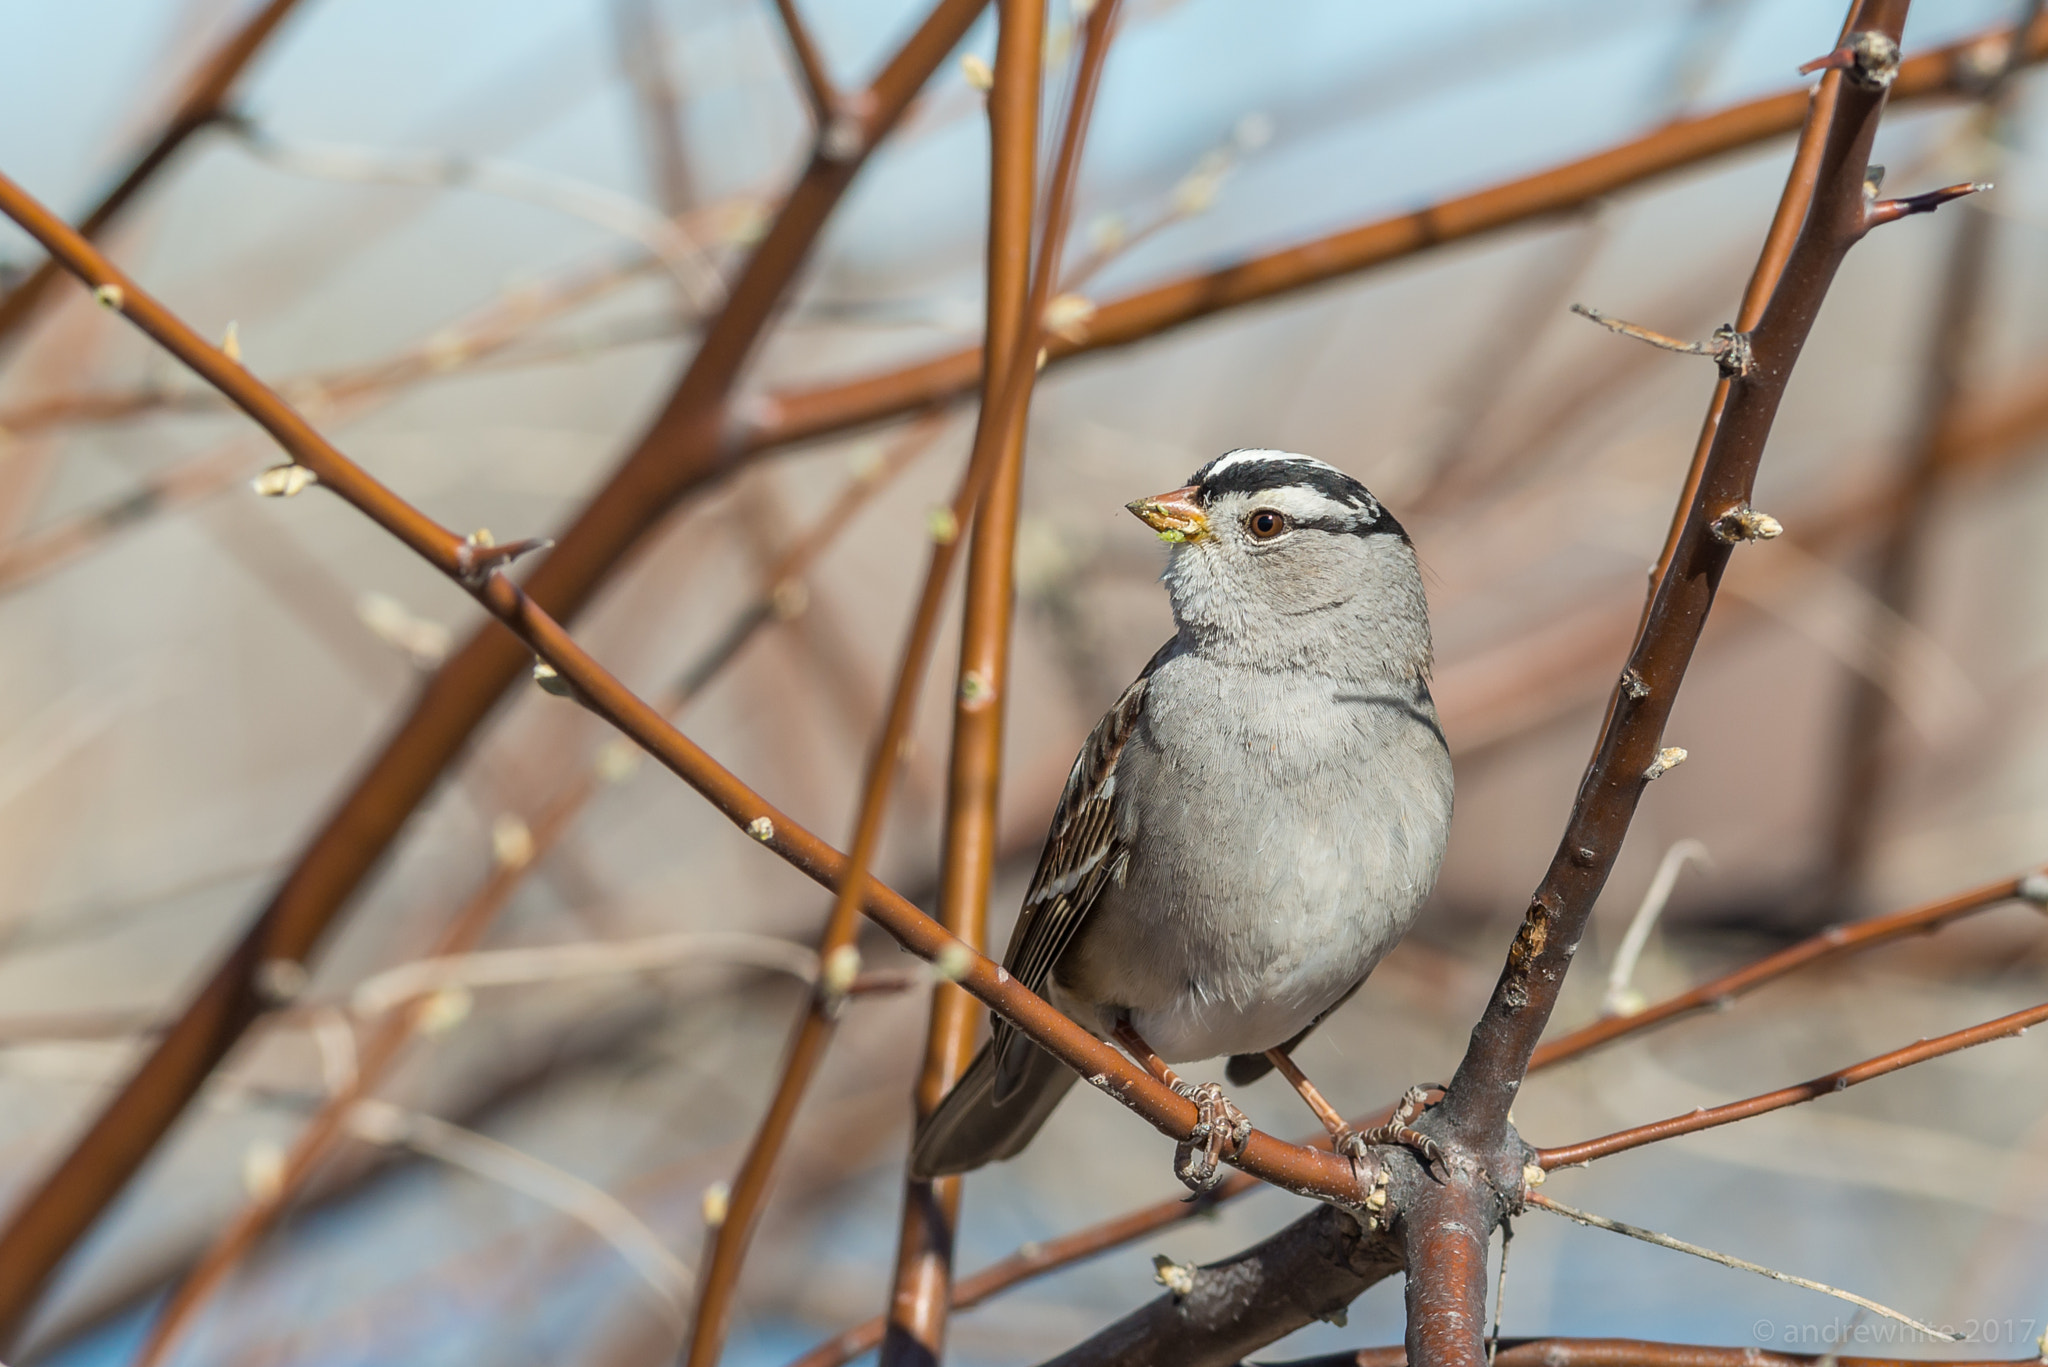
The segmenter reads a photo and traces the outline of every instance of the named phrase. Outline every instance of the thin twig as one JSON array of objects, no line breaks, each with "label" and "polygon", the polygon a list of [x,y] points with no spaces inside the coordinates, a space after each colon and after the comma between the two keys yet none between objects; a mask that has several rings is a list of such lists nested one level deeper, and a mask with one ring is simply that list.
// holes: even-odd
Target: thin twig
[{"label": "thin twig", "polygon": [[1633,1015],[1605,1017],[1540,1046],[1531,1060],[1531,1072],[1580,1056],[1594,1048],[1696,1012],[1722,1007],[1738,997],[1801,969],[1912,935],[1931,933],[1955,921],[2001,905],[2023,895],[2028,880],[2040,876],[2032,873],[1998,880],[1898,912],[1850,924],[1831,927],[1779,951],[1647,1007]]},{"label": "thin twig", "polygon": [[1546,1170],[1575,1165],[1681,1135],[1720,1126],[1831,1095],[1901,1069],[2000,1039],[2019,1037],[2034,1025],[2048,1020],[2048,1003],[1948,1034],[1919,1041],[1807,1081],[1722,1106],[1706,1108],[1568,1146],[1538,1150],[1538,1163]]},{"label": "thin twig", "polygon": [[587,222],[640,244],[666,265],[694,310],[708,313],[722,301],[724,284],[700,245],[675,219],[630,197],[578,179],[493,158],[427,150],[398,150],[282,139],[252,123],[238,120],[231,127],[237,140],[251,155],[282,171],[306,177],[362,183],[418,186],[469,190],[539,205]]},{"label": "thin twig", "polygon": [[660,207],[672,219],[680,215],[696,198],[682,128],[683,106],[668,65],[669,42],[655,0],[613,0],[613,15],[620,68],[632,87],[653,184]]},{"label": "thin twig", "polygon": [[1652,931],[1669,900],[1684,865],[1690,860],[1711,868],[1711,858],[1703,842],[1688,838],[1673,843],[1666,851],[1616,953],[1609,974],[1602,1006],[1606,1014],[1624,1016],[1636,1014],[1645,1004],[1641,993],[1632,989],[1631,982],[1636,965]]},{"label": "thin twig", "polygon": [[1751,363],[1747,336],[1730,325],[1717,329],[1710,341],[1705,343],[1687,342],[1605,314],[1579,303],[1572,303],[1570,312],[1588,319],[1611,331],[1671,352],[1705,356],[1715,360],[1725,373],[1738,376],[1746,374]]},{"label": "thin twig", "polygon": [[403,1146],[519,1192],[555,1208],[589,1228],[612,1246],[657,1296],[672,1324],[682,1327],[682,1297],[689,1284],[690,1271],[651,1229],[611,1194],[584,1179],[510,1145],[434,1117],[376,1100],[362,1100],[354,1104],[349,1116],[350,1133],[363,1140],[383,1146]]},{"label": "thin twig", "polygon": [[819,956],[810,947],[788,940],[743,931],[679,931],[625,941],[591,941],[434,956],[413,960],[382,971],[360,982],[348,995],[349,1010],[359,1017],[376,1017],[406,1003],[448,989],[523,985],[638,973],[685,964],[734,964],[783,973],[809,985],[819,977]]},{"label": "thin twig", "polygon": [[[77,225],[86,240],[96,239],[167,164],[188,138],[210,125],[220,114],[249,64],[259,55],[285,19],[296,9],[298,0],[269,0],[208,56],[190,80],[150,145]],[[46,260],[0,298],[0,341],[9,337],[30,317],[41,297],[63,272],[56,260]]]},{"label": "thin twig", "polygon": [[[1007,710],[1015,551],[1025,433],[1041,332],[1092,103],[1116,3],[1112,0],[1092,16],[1048,196],[1046,229],[1035,271],[1031,248],[1038,207],[1038,152],[1045,10],[1040,0],[998,0],[994,85],[987,102],[990,146],[983,388],[973,459],[988,468],[988,484],[974,508],[956,680],[938,908],[941,922],[964,943],[979,949],[986,939],[988,889],[993,872],[1004,716]],[[920,1367],[943,1358],[961,1178],[907,1179],[879,1367]],[[932,1113],[969,1063],[980,1015],[971,996],[942,982],[934,988],[913,1103],[919,1121]]]},{"label": "thin twig", "polygon": [[820,54],[796,6],[796,0],[773,0],[820,138],[829,137],[840,107],[840,96]]},{"label": "thin twig", "polygon": [[1529,1193],[1527,1203],[1588,1226],[1621,1234],[1662,1247],[1682,1252],[1729,1267],[1822,1293],[1858,1306],[1905,1325],[1934,1339],[1946,1342],[1960,1341],[1964,1336],[1956,1333],[1947,1333],[1867,1298],[1818,1281],[1779,1271],[1753,1262],[1717,1252],[1653,1231],[1578,1210],[1537,1193]]}]

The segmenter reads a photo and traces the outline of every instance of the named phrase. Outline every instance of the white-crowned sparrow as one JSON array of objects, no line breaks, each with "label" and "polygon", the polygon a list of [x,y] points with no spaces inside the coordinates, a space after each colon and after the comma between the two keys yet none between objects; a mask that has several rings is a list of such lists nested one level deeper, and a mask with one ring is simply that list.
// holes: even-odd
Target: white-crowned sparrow
[{"label": "white-crowned sparrow", "polygon": [[[1075,762],[1003,963],[1009,972],[1100,1038],[1112,1039],[1201,1105],[1203,1153],[1181,1152],[1181,1175],[1195,1185],[1212,1181],[1220,1148],[1240,1143],[1249,1125],[1215,1086],[1182,1085],[1164,1064],[1232,1054],[1231,1081],[1245,1082],[1278,1064],[1341,1140],[1350,1137],[1285,1054],[1352,993],[1412,924],[1439,871],[1452,811],[1452,766],[1427,685],[1432,653],[1423,584],[1407,533],[1359,482],[1328,464],[1286,452],[1239,449],[1208,463],[1181,489],[1128,506],[1173,546],[1165,575],[1178,630],[1095,728]],[[990,1041],[916,1136],[911,1170],[927,1177],[964,1171],[1022,1150],[1076,1076],[999,1018]]]}]

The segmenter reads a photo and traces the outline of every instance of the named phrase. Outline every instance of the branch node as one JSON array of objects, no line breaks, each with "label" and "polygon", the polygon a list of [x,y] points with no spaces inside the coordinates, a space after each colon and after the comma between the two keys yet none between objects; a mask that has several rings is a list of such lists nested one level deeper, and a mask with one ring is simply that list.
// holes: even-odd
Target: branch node
[{"label": "branch node", "polygon": [[1665,747],[1659,751],[1652,763],[1643,771],[1643,778],[1645,782],[1653,781],[1682,764],[1688,758],[1688,751],[1679,747]]},{"label": "branch node", "polygon": [[93,297],[98,304],[114,312],[123,312],[125,305],[125,291],[121,285],[110,283],[95,288]]},{"label": "branch node", "polygon": [[956,940],[946,945],[932,962],[932,974],[935,979],[942,982],[957,982],[964,978],[974,962],[974,953],[963,943]]},{"label": "branch node", "polygon": [[1889,87],[1897,75],[1900,57],[1899,44],[1887,34],[1876,30],[1863,30],[1852,34],[1842,46],[1820,58],[1807,62],[1798,69],[1803,76],[1826,70],[1842,70],[1847,80],[1866,91],[1882,91]]},{"label": "branch node", "polygon": [[786,578],[776,584],[770,594],[770,603],[775,616],[780,621],[791,621],[801,616],[808,609],[810,601],[807,585],[800,579]]},{"label": "branch node", "polygon": [[861,956],[858,948],[851,944],[843,944],[832,949],[825,957],[821,967],[819,985],[821,998],[827,1010],[835,1014],[844,1004],[860,974]]},{"label": "branch node", "polygon": [[263,961],[258,967],[253,980],[255,990],[265,1003],[273,1008],[286,1006],[297,1000],[305,991],[311,980],[306,968],[294,958],[274,957]]},{"label": "branch node", "polygon": [[1192,1265],[1178,1263],[1167,1254],[1154,1255],[1155,1280],[1169,1291],[1177,1304],[1195,1290],[1194,1275],[1197,1269]]},{"label": "branch node", "polygon": [[935,507],[927,514],[926,528],[929,538],[937,545],[949,545],[958,539],[959,531],[959,520],[950,507]]},{"label": "branch node", "polygon": [[[763,843],[767,843],[773,840],[776,832],[772,819],[764,815],[753,819],[746,827],[747,833],[753,838]],[[855,971],[857,972],[857,959]]]},{"label": "branch node", "polygon": [[558,673],[556,669],[545,661],[536,659],[532,672],[532,677],[535,684],[545,692],[553,696],[565,698],[574,698],[575,692],[572,684]]},{"label": "branch node", "polygon": [[1639,702],[1651,695],[1651,689],[1638,671],[1629,666],[1621,676],[1620,685],[1623,692],[1630,700]]},{"label": "branch node", "polygon": [[967,671],[961,678],[959,686],[959,697],[961,705],[968,710],[978,710],[994,700],[996,690],[993,682],[980,671]]},{"label": "branch node", "polygon": [[705,1188],[701,1198],[701,1214],[706,1230],[717,1230],[723,1226],[729,1213],[731,1194],[729,1184],[724,1181],[715,1181]]},{"label": "branch node", "polygon": [[537,851],[531,828],[523,818],[512,812],[503,812],[493,821],[490,836],[494,864],[501,869],[511,871],[522,869],[531,863]]},{"label": "branch node", "polygon": [[318,481],[317,475],[309,468],[293,462],[268,468],[251,480],[251,488],[259,495],[265,497],[293,497]]},{"label": "branch node", "polygon": [[1729,546],[1745,542],[1774,539],[1783,533],[1783,525],[1775,518],[1743,504],[1726,512],[1711,524],[1711,530],[1716,539]]},{"label": "branch node", "polygon": [[820,132],[817,144],[819,155],[829,161],[845,163],[858,159],[867,149],[867,134],[864,121],[851,111],[836,111]]},{"label": "branch node", "polygon": [[494,571],[534,551],[552,548],[554,541],[548,538],[531,538],[501,545],[496,544],[487,529],[481,529],[456,548],[455,557],[457,574],[463,582],[473,587],[479,585]]},{"label": "branch node", "polygon": [[2048,911],[2048,871],[2037,871],[2027,875],[2020,880],[2016,890],[2018,897],[2040,908]]},{"label": "branch node", "polygon": [[638,772],[644,752],[623,736],[615,736],[599,747],[594,760],[594,767],[599,777],[609,784],[624,783]]},{"label": "branch node", "polygon": [[1096,304],[1085,296],[1071,292],[1056,296],[1047,305],[1043,318],[1043,325],[1047,331],[1069,342],[1081,342],[1087,338],[1090,324],[1097,310]]},{"label": "branch node", "polygon": [[963,75],[970,86],[985,94],[993,90],[995,81],[993,69],[985,59],[973,53],[966,53],[960,59],[960,65]]}]

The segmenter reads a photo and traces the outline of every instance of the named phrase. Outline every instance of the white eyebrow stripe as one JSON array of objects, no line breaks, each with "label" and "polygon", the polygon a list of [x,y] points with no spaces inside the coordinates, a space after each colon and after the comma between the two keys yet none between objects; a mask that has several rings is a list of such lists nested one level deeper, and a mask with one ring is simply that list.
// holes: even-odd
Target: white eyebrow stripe
[{"label": "white eyebrow stripe", "polygon": [[1272,507],[1297,520],[1331,517],[1349,519],[1358,515],[1360,510],[1354,506],[1330,498],[1306,486],[1286,485],[1248,495],[1235,495],[1246,500],[1246,506]]},{"label": "white eyebrow stripe", "polygon": [[1248,461],[1279,460],[1304,463],[1332,470],[1336,469],[1322,461],[1297,453],[1261,448],[1248,448],[1230,452],[1220,457],[1207,468],[1207,474],[1212,477],[1239,463]]}]

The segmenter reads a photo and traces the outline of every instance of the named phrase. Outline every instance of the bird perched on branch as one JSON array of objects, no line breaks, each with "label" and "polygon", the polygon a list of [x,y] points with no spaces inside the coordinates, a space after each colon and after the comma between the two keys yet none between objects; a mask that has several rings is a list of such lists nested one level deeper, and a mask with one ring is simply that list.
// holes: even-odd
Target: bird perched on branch
[{"label": "bird perched on branch", "polygon": [[[1289,1053],[1322,1018],[1350,996],[1414,921],[1440,870],[1452,809],[1452,766],[1428,687],[1432,645],[1417,556],[1404,530],[1362,484],[1326,463],[1286,452],[1239,449],[1206,464],[1184,488],[1127,505],[1173,547],[1164,577],[1179,629],[1092,731],[1074,765],[1003,963],[1010,974],[1198,1104],[1199,1123],[1176,1159],[1181,1178],[1199,1189],[1215,1183],[1219,1157],[1242,1146],[1251,1126],[1215,1083],[1183,1083],[1167,1064],[1231,1054],[1228,1079],[1241,1085],[1278,1066],[1345,1147],[1361,1142],[1293,1065]],[[968,1170],[1018,1153],[1042,1126],[1076,1074],[999,1018],[990,1041],[917,1133],[911,1171],[925,1178]]]}]

